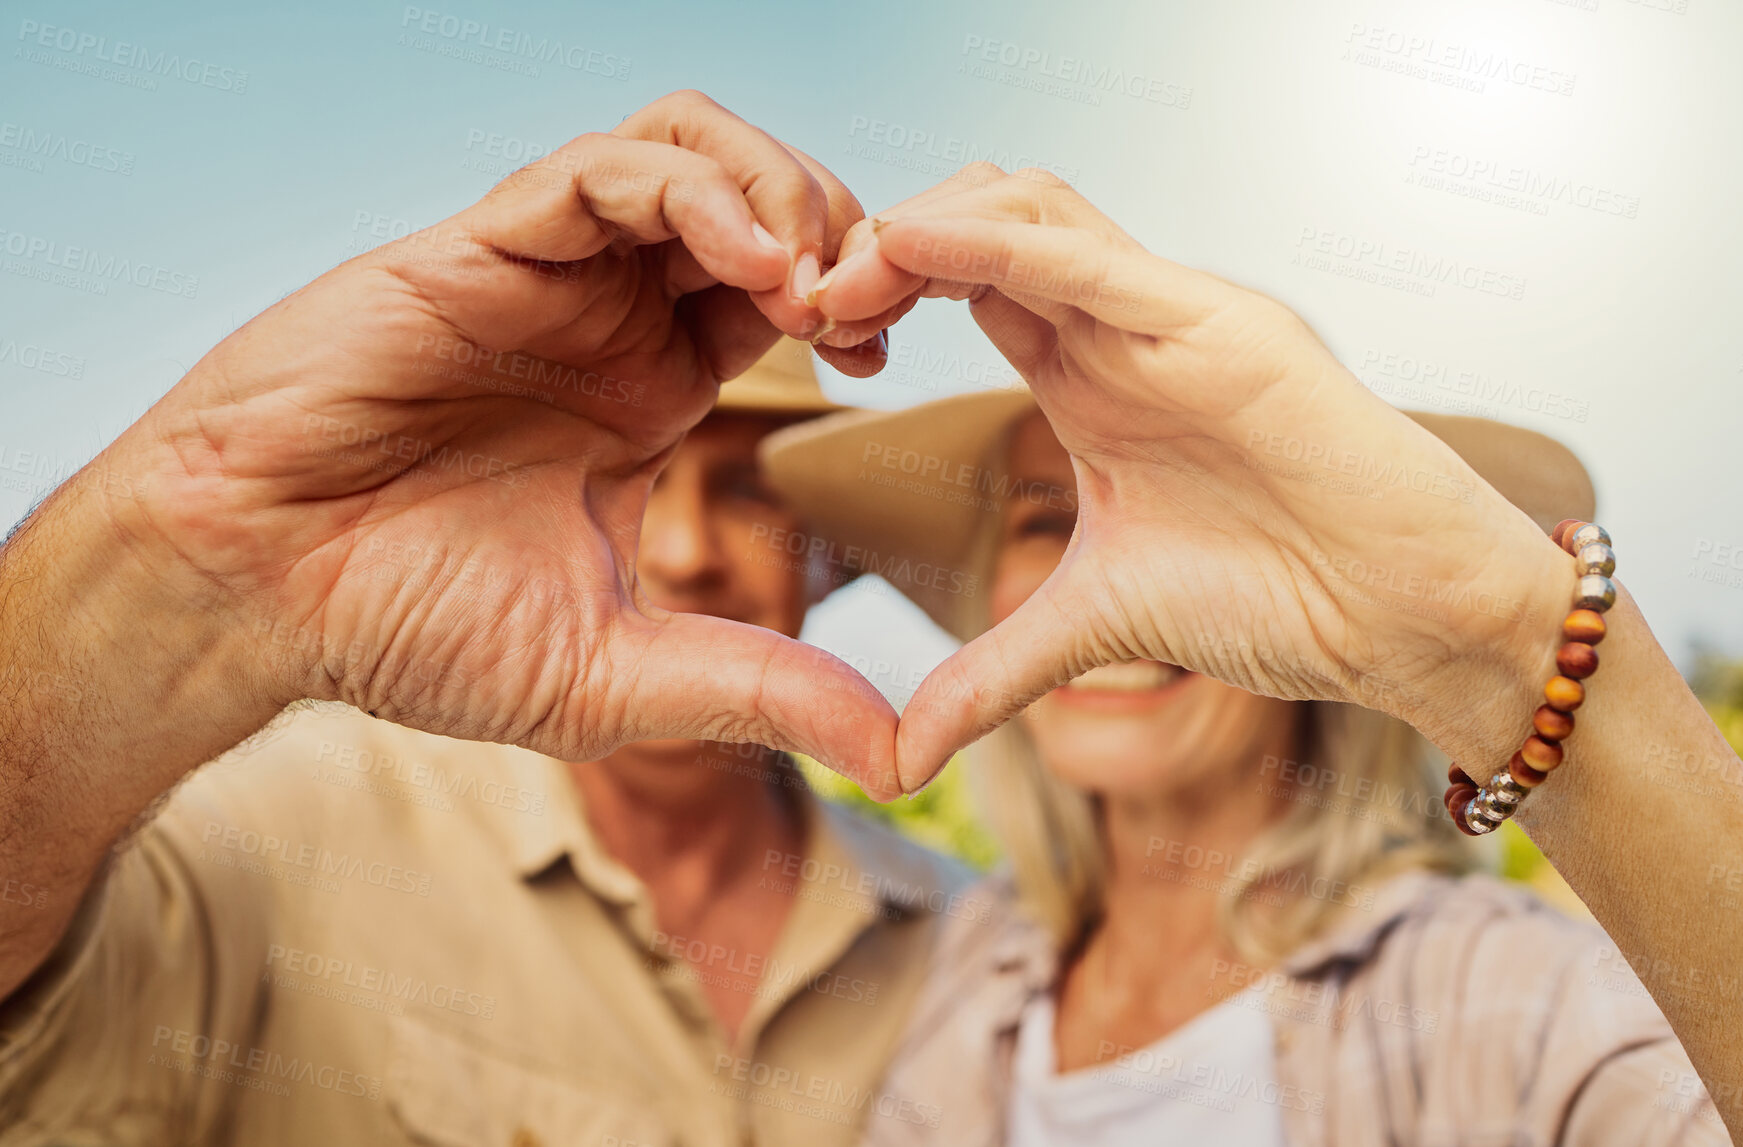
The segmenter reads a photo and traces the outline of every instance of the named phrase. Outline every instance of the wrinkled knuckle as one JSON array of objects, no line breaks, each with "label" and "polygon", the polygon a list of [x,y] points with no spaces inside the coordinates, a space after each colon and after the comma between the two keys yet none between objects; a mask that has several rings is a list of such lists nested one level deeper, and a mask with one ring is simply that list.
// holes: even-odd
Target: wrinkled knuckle
[{"label": "wrinkled knuckle", "polygon": [[[682,176],[674,181],[685,186],[684,180],[691,180],[712,190],[728,190],[736,194],[740,192],[739,184],[722,163],[713,157],[699,154],[693,154]],[[673,181],[673,177],[668,173],[668,181]]]},{"label": "wrinkled knuckle", "polygon": [[982,187],[1005,178],[1008,174],[1001,168],[990,161],[980,160],[966,165],[958,170],[951,178],[951,182],[966,184],[975,187]]},{"label": "wrinkled knuckle", "polygon": [[605,132],[592,131],[584,133],[576,136],[544,158],[536,162],[546,162],[596,149],[604,145],[617,142],[616,138]]},{"label": "wrinkled knuckle", "polygon": [[1069,189],[1071,185],[1056,173],[1041,167],[1029,166],[1018,170],[1012,174],[1017,178],[1049,188],[1062,189]]},{"label": "wrinkled knuckle", "polygon": [[802,164],[795,160],[786,170],[774,173],[773,185],[777,188],[779,197],[793,207],[819,214],[820,219],[826,215],[830,203],[823,184]]},{"label": "wrinkled knuckle", "polygon": [[526,176],[535,173],[558,173],[571,179],[584,170],[589,156],[594,155],[606,144],[616,142],[615,138],[605,133],[589,132],[575,137],[550,153],[528,163],[511,175],[510,180],[517,175]]},{"label": "wrinkled knuckle", "polygon": [[672,111],[693,114],[705,114],[721,107],[715,100],[699,90],[692,88],[676,90],[657,101],[655,105]]}]

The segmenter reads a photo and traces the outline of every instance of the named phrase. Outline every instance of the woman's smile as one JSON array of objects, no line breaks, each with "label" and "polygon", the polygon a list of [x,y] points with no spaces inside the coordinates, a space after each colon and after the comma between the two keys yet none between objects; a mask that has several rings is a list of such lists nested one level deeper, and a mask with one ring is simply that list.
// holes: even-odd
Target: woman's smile
[{"label": "woman's smile", "polygon": [[1053,692],[1052,699],[1072,708],[1112,714],[1126,714],[1147,712],[1166,704],[1198,675],[1178,667],[1155,661],[1144,660],[1107,665],[1091,670]]}]

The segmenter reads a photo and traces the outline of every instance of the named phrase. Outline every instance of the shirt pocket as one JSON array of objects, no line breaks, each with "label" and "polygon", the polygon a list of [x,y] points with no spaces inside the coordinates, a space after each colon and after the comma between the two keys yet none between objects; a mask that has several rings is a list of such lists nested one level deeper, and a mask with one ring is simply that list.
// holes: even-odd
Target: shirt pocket
[{"label": "shirt pocket", "polygon": [[603,1086],[594,1087],[517,1063],[411,1019],[400,1019],[393,1026],[390,1065],[384,1090],[390,1112],[412,1143],[446,1147],[677,1147],[677,1140],[647,1108]]}]

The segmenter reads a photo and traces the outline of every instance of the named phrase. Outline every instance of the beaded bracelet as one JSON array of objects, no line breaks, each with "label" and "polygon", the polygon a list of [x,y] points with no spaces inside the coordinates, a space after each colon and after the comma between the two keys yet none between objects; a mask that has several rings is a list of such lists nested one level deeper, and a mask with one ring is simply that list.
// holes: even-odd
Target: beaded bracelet
[{"label": "beaded bracelet", "polygon": [[1455,825],[1467,835],[1476,836],[1492,832],[1515,813],[1526,796],[1563,761],[1562,743],[1574,730],[1573,712],[1584,701],[1583,679],[1595,674],[1599,662],[1595,646],[1605,637],[1606,627],[1602,614],[1615,603],[1616,591],[1610,577],[1615,568],[1615,557],[1607,531],[1595,524],[1568,519],[1557,525],[1552,539],[1576,559],[1577,585],[1572,609],[1561,627],[1565,641],[1555,657],[1560,675],[1550,679],[1544,690],[1545,702],[1533,713],[1533,731],[1513,755],[1506,770],[1495,774],[1480,788],[1456,762],[1449,770],[1450,785],[1443,799]]}]

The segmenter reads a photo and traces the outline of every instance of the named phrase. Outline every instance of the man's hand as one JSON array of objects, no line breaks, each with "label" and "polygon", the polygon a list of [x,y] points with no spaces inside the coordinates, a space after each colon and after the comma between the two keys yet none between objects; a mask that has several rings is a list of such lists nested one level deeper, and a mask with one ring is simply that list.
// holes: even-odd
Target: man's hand
[{"label": "man's hand", "polygon": [[337,698],[404,724],[458,737],[508,742],[579,760],[652,735],[755,742],[810,752],[879,789],[876,773],[888,774],[894,715],[874,689],[837,660],[753,626],[657,611],[637,600],[632,555],[649,485],[673,445],[713,403],[718,381],[742,372],[784,331],[805,336],[820,324],[802,298],[861,208],[830,173],[697,94],[663,98],[607,134],[584,136],[508,178],[460,215],[345,264],[272,308],[217,347],[110,451],[110,463],[139,476],[146,496],[114,502],[113,520],[161,576],[219,588],[236,627],[252,638],[281,697]]},{"label": "man's hand", "polygon": [[[0,905],[0,996],[13,990],[53,947],[115,837],[188,769],[232,746],[297,698],[340,699],[402,724],[457,737],[515,743],[571,760],[595,757],[624,742],[660,736],[751,742],[806,751],[856,778],[873,796],[893,797],[895,714],[869,682],[831,656],[756,626],[656,610],[638,593],[633,560],[645,501],[667,455],[715,400],[718,383],[746,369],[783,333],[820,338],[823,319],[804,299],[861,209],[826,169],[691,92],[662,99],[605,134],[587,135],[515,174],[454,218],[339,266],[226,338],[138,422],[39,507],[0,551],[0,873],[47,891],[48,911]],[[862,375],[882,365],[883,340],[844,345],[823,350],[838,367]]]}]

